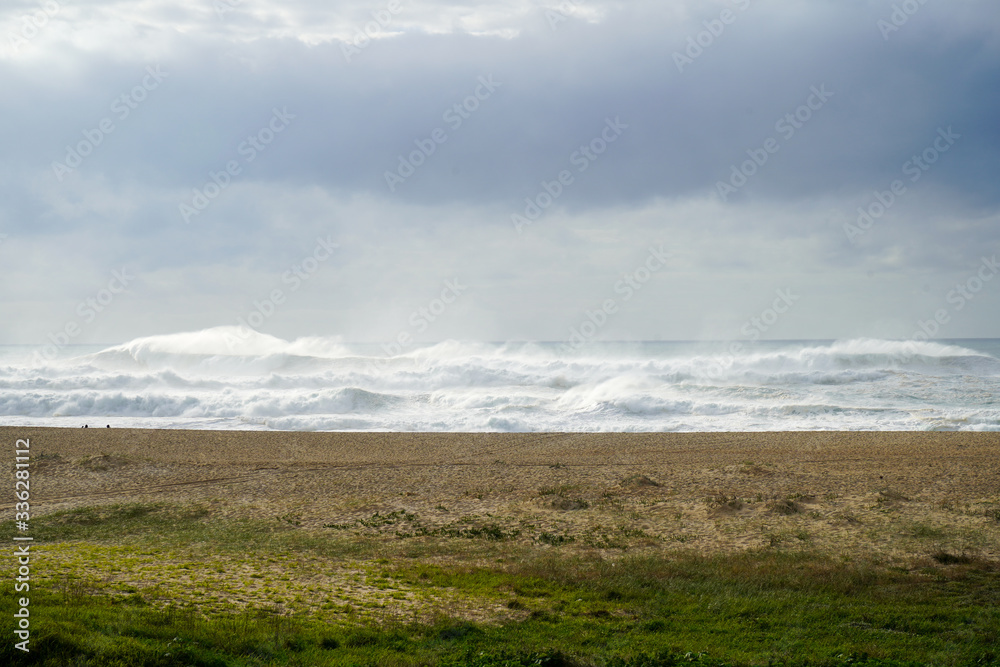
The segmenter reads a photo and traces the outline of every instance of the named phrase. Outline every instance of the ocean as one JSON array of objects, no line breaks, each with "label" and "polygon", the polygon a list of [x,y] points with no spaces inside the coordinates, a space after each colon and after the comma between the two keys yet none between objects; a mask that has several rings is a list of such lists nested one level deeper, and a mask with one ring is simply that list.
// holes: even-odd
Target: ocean
[{"label": "ocean", "polygon": [[557,343],[522,342],[492,343],[447,342],[412,346],[391,355],[380,345],[346,343],[330,338],[305,338],[288,341],[230,326],[202,331],[142,338],[113,346],[0,347],[0,425],[15,425],[216,429],[354,431],[622,431],[939,430],[1000,431],[1000,339],[986,339],[919,342],[864,339],[829,341],[705,342],[593,342],[576,349]]}]

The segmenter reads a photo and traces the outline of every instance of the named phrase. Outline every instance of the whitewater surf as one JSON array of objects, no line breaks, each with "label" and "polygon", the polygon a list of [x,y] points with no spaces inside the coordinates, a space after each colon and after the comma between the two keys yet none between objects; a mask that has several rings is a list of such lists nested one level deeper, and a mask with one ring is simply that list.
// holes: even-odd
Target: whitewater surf
[{"label": "whitewater surf", "polygon": [[555,343],[471,343],[452,341],[412,347],[394,356],[381,347],[318,337],[288,341],[233,327],[142,338],[109,347],[68,347],[51,360],[27,347],[0,347],[0,424],[66,426],[90,424],[160,428],[410,431],[541,431],[1000,430],[1000,340],[931,342],[860,339],[837,341],[771,341],[731,346],[726,343],[680,342],[591,343],[578,349]]}]

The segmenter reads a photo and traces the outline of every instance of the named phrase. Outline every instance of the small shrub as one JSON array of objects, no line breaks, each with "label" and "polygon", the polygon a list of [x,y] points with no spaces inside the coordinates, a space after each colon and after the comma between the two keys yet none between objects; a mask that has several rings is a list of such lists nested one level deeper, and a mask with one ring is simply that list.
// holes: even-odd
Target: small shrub
[{"label": "small shrub", "polygon": [[544,486],[539,489],[539,496],[542,497],[553,495],[565,497],[571,492],[577,489],[578,485],[558,485],[554,486]]},{"label": "small shrub", "polygon": [[801,506],[795,501],[787,499],[782,499],[769,502],[767,505],[768,510],[777,514],[787,516],[797,514],[803,511]]},{"label": "small shrub", "polygon": [[558,535],[547,532],[543,532],[538,536],[537,541],[547,545],[556,546],[575,541],[575,540],[572,536],[562,535]]},{"label": "small shrub", "polygon": [[586,501],[578,498],[574,499],[560,497],[552,501],[551,506],[555,509],[566,511],[585,509],[589,508],[589,503]]},{"label": "small shrub", "polygon": [[947,565],[950,564],[967,564],[972,562],[972,558],[964,554],[953,554],[942,550],[934,553],[930,556],[938,563]]},{"label": "small shrub", "polygon": [[732,496],[724,494],[717,494],[719,495],[710,496],[707,500],[710,511],[714,514],[726,514],[738,512],[743,509],[745,505],[742,499],[736,496]]}]

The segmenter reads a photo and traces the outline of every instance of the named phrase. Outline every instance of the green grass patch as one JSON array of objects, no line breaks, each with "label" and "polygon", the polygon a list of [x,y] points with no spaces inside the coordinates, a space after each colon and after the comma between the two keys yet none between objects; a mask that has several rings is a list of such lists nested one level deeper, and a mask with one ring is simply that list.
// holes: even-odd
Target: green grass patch
[{"label": "green grass patch", "polygon": [[[561,665],[580,667],[651,667],[655,665],[1000,665],[1000,573],[994,565],[969,556],[929,558],[919,569],[890,568],[875,562],[846,562],[807,552],[758,551],[711,556],[675,551],[613,558],[551,548],[563,542],[554,533],[501,562],[455,558],[449,544],[495,543],[494,548],[513,549],[505,528],[468,519],[451,524],[455,534],[440,531],[419,558],[374,556],[378,549],[352,530],[412,529],[418,518],[404,513],[380,514],[344,530],[303,531],[283,521],[249,522],[215,519],[205,507],[144,504],[82,509],[40,517],[32,523],[38,549],[31,592],[32,653],[15,652],[12,641],[0,645],[0,664],[136,667],[178,665],[224,667],[278,665],[335,665],[462,666]],[[336,568],[363,552],[366,581],[400,604],[449,597],[476,603],[465,609],[443,607],[423,621],[361,615],[333,589],[330,611],[292,611],[262,604],[245,609],[209,606],[190,596],[162,605],[164,589],[184,573],[197,591],[224,561],[227,568],[248,567],[236,580],[248,586],[259,585],[250,564],[268,568],[267,586],[282,594],[298,586],[304,562],[316,563],[319,570]],[[140,559],[169,547],[159,584],[102,590],[99,579],[86,585],[45,575],[45,553],[72,551],[81,562],[110,574],[133,566],[121,553]],[[14,608],[16,595],[8,585],[0,594],[7,609]],[[593,539],[612,539],[621,528],[593,532]]]}]

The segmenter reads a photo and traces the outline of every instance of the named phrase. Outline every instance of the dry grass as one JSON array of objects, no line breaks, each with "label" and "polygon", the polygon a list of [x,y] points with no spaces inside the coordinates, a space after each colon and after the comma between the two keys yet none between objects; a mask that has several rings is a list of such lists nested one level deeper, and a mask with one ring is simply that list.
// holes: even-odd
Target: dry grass
[{"label": "dry grass", "polygon": [[270,522],[320,537],[340,527],[353,538],[371,541],[392,554],[434,554],[444,560],[481,562],[516,547],[615,557],[662,550],[679,544],[702,553],[735,553],[752,549],[809,550],[845,558],[884,558],[905,564],[941,551],[1000,561],[1000,495],[992,480],[997,466],[995,439],[986,434],[481,434],[306,434],[161,431],[18,429],[8,435],[31,436],[38,488],[34,508],[38,513],[125,502],[165,502],[206,507],[216,518]]},{"label": "dry grass", "polygon": [[[1000,502],[995,439],[974,434],[755,434],[624,435],[314,434],[115,431],[94,433],[45,429],[8,430],[7,436],[31,436],[33,517],[41,588],[70,600],[92,593],[117,600],[106,612],[139,602],[157,611],[179,604],[222,618],[237,609],[269,610],[272,617],[307,617],[340,634],[310,642],[361,646],[374,636],[357,629],[366,624],[474,623],[485,634],[532,627],[537,646],[549,646],[553,627],[562,627],[564,645],[582,647],[581,632],[604,632],[616,638],[633,625],[654,638],[673,626],[659,618],[681,613],[701,632],[694,644],[729,651],[724,639],[733,627],[762,622],[746,638],[767,630],[783,643],[808,614],[822,656],[848,633],[864,648],[871,632],[906,645],[908,628],[966,628],[966,616],[989,606],[989,588],[1000,565]],[[958,582],[977,597],[971,611],[924,618],[927,605],[946,599],[948,590],[925,582]],[[814,602],[818,594],[851,618],[837,627]],[[890,589],[909,600],[908,620],[900,621],[898,604],[881,596]],[[758,610],[747,616],[747,592],[754,592]],[[462,624],[441,631],[465,632]]]}]

